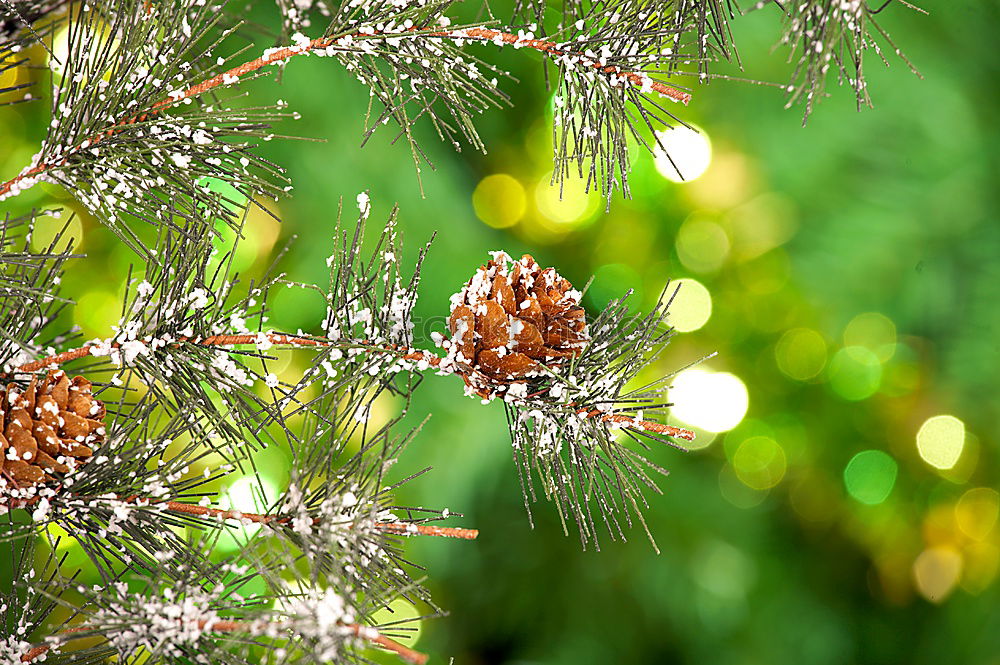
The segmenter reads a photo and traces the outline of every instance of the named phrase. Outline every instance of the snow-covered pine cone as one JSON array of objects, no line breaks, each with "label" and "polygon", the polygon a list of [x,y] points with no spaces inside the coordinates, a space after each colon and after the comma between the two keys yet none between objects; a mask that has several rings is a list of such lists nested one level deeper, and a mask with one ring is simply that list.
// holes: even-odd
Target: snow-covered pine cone
[{"label": "snow-covered pine cone", "polygon": [[473,392],[485,398],[508,390],[510,386],[528,384],[532,378],[545,373],[543,367],[555,368],[568,358],[579,354],[589,339],[584,309],[580,305],[581,294],[552,268],[542,269],[529,254],[517,261],[500,251],[492,253],[493,258],[478,270],[460,292],[452,296],[449,328],[451,335],[448,356]]},{"label": "snow-covered pine cone", "polygon": [[54,480],[54,474],[63,474],[90,459],[94,448],[105,440],[105,405],[93,396],[91,382],[80,376],[69,378],[64,371],[49,371],[48,376],[40,382],[34,376],[25,390],[14,384],[0,388],[0,473],[19,487],[31,486]]}]

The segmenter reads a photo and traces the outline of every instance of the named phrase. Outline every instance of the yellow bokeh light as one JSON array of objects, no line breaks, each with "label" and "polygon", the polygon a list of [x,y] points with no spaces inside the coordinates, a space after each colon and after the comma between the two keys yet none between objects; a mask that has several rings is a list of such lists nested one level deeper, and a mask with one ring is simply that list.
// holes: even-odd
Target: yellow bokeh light
[{"label": "yellow bokeh light", "polygon": [[866,348],[874,353],[882,363],[889,360],[895,352],[896,340],[896,327],[892,320],[879,312],[867,312],[855,316],[847,325],[844,332],[844,343],[847,348]]},{"label": "yellow bokeh light", "polygon": [[859,401],[871,397],[878,389],[881,384],[882,374],[882,366],[877,356],[871,351],[864,347],[848,347],[838,350],[832,357],[828,366],[827,371],[830,388],[842,398],[852,401]]},{"label": "yellow bokeh light", "polygon": [[[234,510],[246,513],[260,513],[266,511],[270,505],[281,493],[276,484],[264,475],[259,476],[247,476],[241,477],[231,484],[219,498],[219,506],[225,510]],[[251,535],[260,529],[260,524],[254,523],[249,525],[244,525],[240,527],[246,535]]]},{"label": "yellow bokeh light", "polygon": [[78,544],[77,539],[70,535],[67,530],[55,522],[51,522],[46,525],[45,530],[49,544],[57,544],[57,551],[62,551],[70,548]]},{"label": "yellow bokeh light", "polygon": [[59,239],[55,246],[56,250],[64,250],[72,241],[73,251],[83,249],[84,229],[82,217],[71,208],[63,208],[57,213],[49,215],[40,215],[36,217],[31,236],[31,247],[37,251],[46,251],[58,237]]},{"label": "yellow bokeh light", "polygon": [[542,218],[555,225],[577,226],[590,220],[601,207],[602,199],[601,195],[592,182],[588,192],[587,179],[576,176],[567,176],[561,184],[552,185],[552,174],[550,173],[538,181],[535,190],[535,203]]},{"label": "yellow bokeh light", "polygon": [[669,323],[679,332],[691,332],[704,326],[711,317],[712,309],[712,299],[708,289],[699,282],[688,278],[683,278],[675,282],[667,292],[673,296],[669,309]]},{"label": "yellow bokeh light", "polygon": [[694,207],[707,208],[715,210],[728,210],[748,199],[749,193],[755,188],[757,167],[750,163],[746,155],[730,150],[721,151],[713,148],[711,168],[689,186],[684,188],[684,192],[691,201]]},{"label": "yellow bokeh light", "polygon": [[13,87],[20,84],[27,82],[27,71],[25,66],[9,66],[21,59],[16,56],[12,56],[6,64],[8,68],[0,70],[0,89]]},{"label": "yellow bokeh light", "polygon": [[797,231],[796,211],[791,200],[784,196],[774,193],[765,193],[738,207],[728,211],[723,220],[729,232],[733,247],[732,255],[739,260],[748,260],[762,255],[787,242]]},{"label": "yellow bokeh light", "polygon": [[88,290],[78,298],[77,305],[73,310],[74,321],[80,328],[85,337],[98,336],[106,336],[110,327],[120,321],[122,304],[120,298],[114,294],[103,290]]},{"label": "yellow bokeh light", "polygon": [[707,170],[711,162],[711,143],[705,133],[685,126],[678,126],[655,133],[662,148],[658,146],[653,150],[657,170],[666,178],[675,182],[689,182],[695,180]]},{"label": "yellow bokeh light", "polygon": [[494,228],[506,228],[514,225],[524,216],[527,205],[527,197],[523,186],[516,178],[504,173],[500,173],[487,176],[482,179],[475,189],[472,198],[473,207],[478,218],[486,224]]},{"label": "yellow bokeh light", "polygon": [[1000,493],[991,488],[981,487],[971,489],[965,492],[955,506],[955,518],[959,528],[967,536],[976,540],[984,540],[992,530],[996,523],[1000,512]]},{"label": "yellow bokeh light", "polygon": [[389,603],[388,607],[383,607],[372,613],[371,623],[376,626],[383,624],[392,624],[398,635],[394,639],[408,646],[414,646],[419,639],[422,631],[421,612],[410,602],[402,598],[397,598]]},{"label": "yellow bokeh light", "polygon": [[919,454],[924,461],[937,469],[946,470],[954,467],[961,455],[965,444],[965,426],[962,421],[952,415],[939,415],[927,419],[921,426],[916,436],[916,441]]},{"label": "yellow bokeh light", "polygon": [[690,270],[701,273],[711,273],[719,270],[729,255],[730,245],[728,235],[721,225],[700,215],[692,215],[683,224],[677,234],[676,245],[678,255],[683,265]]},{"label": "yellow bokeh light", "polygon": [[702,369],[688,369],[676,375],[669,393],[673,406],[670,413],[687,424],[714,433],[731,430],[743,419],[748,409],[749,399],[746,387],[740,378],[730,373],[713,371]]},{"label": "yellow bokeh light", "polygon": [[755,436],[747,439],[740,444],[733,457],[732,463],[738,478],[749,487],[759,490],[766,490],[778,484],[784,476],[787,468],[787,459],[783,449],[773,438],[762,436]]},{"label": "yellow bokeh light", "polygon": [[817,331],[806,328],[796,328],[784,333],[775,347],[775,358],[780,371],[794,380],[806,381],[818,375],[825,366],[827,358],[827,346],[825,340]]},{"label": "yellow bokeh light", "polygon": [[994,581],[1000,568],[1000,550],[995,544],[988,542],[975,542],[963,548],[963,561],[961,586],[967,591],[978,594],[986,590]]},{"label": "yellow bokeh light", "polygon": [[[92,23],[88,27],[83,20],[79,20],[72,26],[65,26],[58,30],[53,37],[49,62],[49,66],[55,78],[60,82],[66,70],[66,64],[75,58],[70,52],[70,39],[71,33],[75,33],[76,51],[81,52],[84,57],[86,68],[81,68],[81,63],[77,63],[77,71],[90,70],[100,58],[105,56],[107,51],[112,51],[119,47],[117,38],[109,45],[109,29],[104,23]],[[103,72],[101,76],[105,81],[109,81],[112,73],[110,69]],[[82,42],[83,48],[79,47]],[[89,80],[85,77],[83,81]]]},{"label": "yellow bokeh light", "polygon": [[943,546],[930,548],[924,551],[918,556],[913,565],[913,572],[917,590],[927,599],[936,603],[941,602],[946,599],[957,583],[961,574],[963,564],[962,555],[952,547]]},{"label": "yellow bokeh light", "polygon": [[[269,257],[274,245],[277,241],[281,231],[280,212],[275,204],[268,202],[257,202],[249,206],[244,222],[243,236],[237,249],[237,261],[244,261],[248,268],[255,261]],[[240,256],[241,251],[246,255]]]}]

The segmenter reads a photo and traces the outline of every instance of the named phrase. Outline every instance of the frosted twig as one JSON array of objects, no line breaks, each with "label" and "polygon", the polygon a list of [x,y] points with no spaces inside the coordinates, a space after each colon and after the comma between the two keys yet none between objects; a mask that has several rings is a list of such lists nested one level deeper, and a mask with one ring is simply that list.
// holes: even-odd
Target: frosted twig
[{"label": "frosted twig", "polygon": [[[354,635],[373,644],[393,652],[406,662],[416,665],[424,665],[428,659],[427,655],[416,651],[377,632],[373,628],[356,624],[344,624]],[[198,629],[221,633],[252,632],[252,622],[228,620],[210,621],[199,622]],[[21,656],[21,663],[30,663],[45,656],[51,649],[53,645],[37,645]],[[67,636],[67,641],[90,636],[82,635],[77,638],[73,635],[93,630],[85,625],[67,629],[59,635]]]},{"label": "frosted twig", "polygon": [[[264,338],[272,344],[315,348],[338,347],[358,348],[375,353],[395,354],[401,359],[416,362],[426,362],[429,366],[446,371],[441,365],[444,359],[430,351],[372,344],[364,341],[354,341],[350,342],[317,340],[312,338],[276,333],[263,333]],[[605,422],[622,424],[642,430],[664,434],[689,441],[694,441],[696,434],[691,430],[637,418],[624,414],[611,414],[597,410],[579,409],[578,413],[591,417],[598,417]],[[215,335],[205,338],[178,338],[172,345],[186,343],[214,347],[247,345],[258,344],[261,338],[261,334],[234,334],[230,335]],[[22,372],[32,372],[55,366],[91,355],[92,344],[80,347],[21,365],[18,369]],[[117,348],[118,344],[112,344],[112,348]]]},{"label": "frosted twig", "polygon": [[624,71],[617,67],[601,65],[599,61],[563,49],[555,42],[533,39],[482,27],[449,30],[412,28],[401,33],[358,33],[346,36],[317,38],[294,46],[270,49],[262,56],[237,66],[154,103],[148,110],[138,113],[112,125],[66,153],[66,157],[55,163],[39,163],[0,185],[0,201],[17,194],[33,185],[39,176],[65,165],[74,154],[85,146],[90,149],[105,139],[115,135],[130,125],[143,122],[165,110],[191,98],[223,85],[232,85],[248,74],[258,71],[266,66],[281,63],[294,57],[326,49],[336,50],[340,41],[345,40],[383,37],[424,36],[446,39],[491,42],[501,46],[506,45],[529,48],[561,58],[572,56],[588,67],[608,76],[623,79],[633,86],[653,90],[673,100],[687,104],[691,98],[690,94],[654,80],[644,73]]}]

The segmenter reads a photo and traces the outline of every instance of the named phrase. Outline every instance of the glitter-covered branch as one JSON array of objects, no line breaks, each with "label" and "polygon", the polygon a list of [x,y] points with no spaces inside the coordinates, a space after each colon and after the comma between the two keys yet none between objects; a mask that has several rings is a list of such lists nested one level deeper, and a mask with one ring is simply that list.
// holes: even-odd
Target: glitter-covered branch
[{"label": "glitter-covered branch", "polygon": [[[260,623],[219,619],[215,620],[198,619],[187,624],[179,621],[177,629],[197,633],[242,634],[250,636],[274,634],[274,631],[294,630],[300,627],[294,624],[286,625],[278,623],[267,626],[267,630],[262,630]],[[428,659],[427,655],[416,651],[379,633],[372,628],[355,624],[340,624],[340,628],[344,631],[385,650],[395,653],[403,661],[417,665],[424,665]],[[79,626],[65,630],[51,639],[61,645],[77,639],[93,636],[91,627]],[[42,660],[54,648],[49,643],[32,647],[19,658],[21,663],[31,663]]]},{"label": "glitter-covered branch", "polygon": [[[202,339],[179,338],[175,341],[162,340],[144,340],[130,347],[133,353],[141,353],[146,350],[184,344],[206,347],[234,348],[239,346],[278,347],[332,348],[344,351],[354,349],[390,356],[411,363],[414,369],[432,369],[442,374],[461,374],[462,370],[453,362],[430,351],[414,349],[382,347],[362,341],[332,341],[300,336],[269,332],[270,333],[215,335]],[[17,372],[30,373],[45,369],[52,369],[66,363],[96,354],[112,356],[113,360],[121,357],[122,343],[111,341],[101,341],[76,348],[23,364],[17,368]],[[598,418],[605,422],[662,434],[690,441],[694,440],[695,434],[690,430],[621,414],[609,414],[600,410],[577,409],[577,414],[587,418]]]},{"label": "glitter-covered branch", "polygon": [[[674,115],[693,99],[680,80],[708,83],[717,64],[738,61],[729,26],[736,14],[731,0],[572,0],[555,11],[545,0],[516,0],[516,22],[460,22],[455,0],[279,0],[281,37],[269,47],[233,43],[254,38],[224,0],[190,2],[26,0],[0,3],[0,75],[48,67],[47,91],[30,82],[0,88],[0,105],[49,98],[50,112],[36,153],[20,173],[0,177],[0,201],[16,207],[36,182],[56,183],[135,252],[118,320],[103,338],[84,341],[71,324],[76,305],[63,295],[63,267],[74,259],[71,216],[46,246],[37,246],[36,223],[61,211],[31,209],[0,212],[0,540],[13,551],[13,586],[0,591],[0,662],[130,662],[301,665],[368,663],[365,651],[377,646],[415,664],[427,658],[399,642],[407,621],[379,622],[400,598],[420,609],[423,618],[443,616],[404,550],[410,535],[476,540],[478,530],[438,525],[456,512],[397,504],[398,489],[427,470],[403,471],[404,452],[421,427],[401,427],[424,374],[447,375],[455,392],[504,410],[527,513],[542,498],[554,504],[566,533],[575,528],[584,547],[599,547],[602,538],[623,539],[637,525],[653,540],[643,512],[666,470],[651,459],[694,438],[696,432],[668,422],[671,374],[658,363],[672,335],[667,310],[677,290],[664,290],[655,308],[631,314],[626,296],[588,314],[571,282],[531,257],[494,252],[438,311],[447,315],[447,329],[420,338],[413,317],[426,246],[412,265],[402,265],[394,210],[380,229],[365,232],[372,205],[367,192],[357,195],[358,224],[330,218],[333,239],[326,284],[293,282],[276,265],[252,283],[242,283],[233,264],[250,210],[293,189],[282,167],[257,154],[260,143],[277,138],[275,124],[300,117],[284,103],[245,107],[246,85],[310,55],[335,60],[371,93],[364,137],[393,122],[420,170],[427,158],[415,139],[414,123],[425,117],[445,143],[486,150],[475,124],[477,115],[510,102],[501,85],[508,75],[482,58],[489,46],[530,52],[545,61],[552,91],[554,184],[581,177],[609,199],[616,188],[626,193],[636,146],[660,152],[662,130],[684,122]],[[784,38],[795,63],[789,102],[803,101],[810,113],[833,67],[867,103],[861,56],[889,38],[874,16],[901,0],[872,9],[857,1],[807,0],[793,7],[771,2],[787,17]],[[319,324],[306,333],[273,331],[270,295],[280,286],[314,293]],[[277,368],[274,349],[301,350],[291,368]],[[261,470],[261,450],[288,464]],[[83,567],[83,580],[65,566],[70,559]],[[395,410],[384,418],[387,393]]]}]

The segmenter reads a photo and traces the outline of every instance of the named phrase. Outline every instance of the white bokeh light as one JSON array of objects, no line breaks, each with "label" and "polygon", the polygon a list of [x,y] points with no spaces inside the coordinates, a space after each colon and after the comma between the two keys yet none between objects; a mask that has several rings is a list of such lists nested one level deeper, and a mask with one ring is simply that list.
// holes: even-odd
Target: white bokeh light
[{"label": "white bokeh light", "polygon": [[[219,505],[223,510],[239,511],[245,513],[259,513],[264,512],[280,493],[278,487],[266,477],[245,476],[236,480],[219,498]],[[248,535],[254,533],[259,530],[261,525],[257,523],[242,526]],[[262,488],[264,493],[264,502],[261,501],[261,492]]]},{"label": "white bokeh light", "polygon": [[699,329],[707,323],[712,314],[712,300],[711,295],[707,288],[695,279],[683,278],[672,283],[673,287],[669,294],[675,295],[669,309],[669,323],[679,332],[690,332]]},{"label": "white bokeh light", "polygon": [[666,152],[656,146],[654,157],[657,170],[666,178],[675,182],[690,182],[702,175],[710,165],[712,153],[711,144],[707,135],[701,130],[696,130],[680,125],[673,128],[655,132]]},{"label": "white bokeh light", "polygon": [[733,374],[725,372],[715,372],[703,369],[690,369],[682,372],[673,380],[669,395],[670,400],[673,404],[671,414],[688,425],[711,432],[723,432],[731,429],[741,422],[747,411],[749,402],[747,389],[743,381]]},{"label": "white bokeh light", "polygon": [[955,466],[962,454],[965,443],[965,426],[964,422],[953,416],[945,414],[928,418],[921,426],[916,436],[916,441],[919,454],[926,463],[940,470],[948,470]]}]

